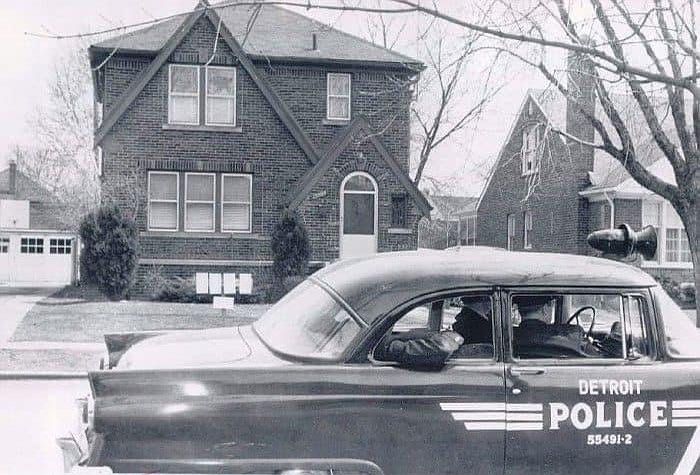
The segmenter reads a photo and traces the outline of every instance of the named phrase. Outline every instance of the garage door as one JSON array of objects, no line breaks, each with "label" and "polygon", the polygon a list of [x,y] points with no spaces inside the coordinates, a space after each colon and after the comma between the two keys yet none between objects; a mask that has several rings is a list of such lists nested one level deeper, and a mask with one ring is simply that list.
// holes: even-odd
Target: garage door
[{"label": "garage door", "polygon": [[33,235],[12,235],[8,236],[0,236],[0,283],[12,285],[40,286],[45,285],[65,285],[71,282],[73,263],[73,239],[69,237]]}]

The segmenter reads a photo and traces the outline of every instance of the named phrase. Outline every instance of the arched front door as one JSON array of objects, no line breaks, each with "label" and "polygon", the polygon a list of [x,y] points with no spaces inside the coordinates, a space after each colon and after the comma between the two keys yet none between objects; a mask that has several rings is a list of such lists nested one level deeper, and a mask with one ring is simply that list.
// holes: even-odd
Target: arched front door
[{"label": "arched front door", "polygon": [[344,258],[362,256],[377,253],[377,185],[375,181],[369,174],[362,172],[354,172],[347,175],[341,184],[340,191],[340,257]]}]

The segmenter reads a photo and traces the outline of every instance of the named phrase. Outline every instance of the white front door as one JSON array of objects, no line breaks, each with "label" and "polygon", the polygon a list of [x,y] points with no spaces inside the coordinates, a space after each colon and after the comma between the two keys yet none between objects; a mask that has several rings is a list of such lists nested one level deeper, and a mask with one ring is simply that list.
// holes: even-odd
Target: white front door
[{"label": "white front door", "polygon": [[369,174],[362,172],[355,172],[350,174],[343,180],[340,190],[340,257],[345,258],[369,255],[377,252],[377,186],[375,181]]}]

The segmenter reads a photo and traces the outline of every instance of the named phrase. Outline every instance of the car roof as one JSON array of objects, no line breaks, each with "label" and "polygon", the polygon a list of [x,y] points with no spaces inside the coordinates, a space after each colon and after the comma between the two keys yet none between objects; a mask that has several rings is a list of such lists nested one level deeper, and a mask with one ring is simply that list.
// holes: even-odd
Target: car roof
[{"label": "car roof", "polygon": [[424,250],[382,253],[367,257],[340,260],[318,271],[314,276],[330,286],[352,307],[364,318],[371,320],[408,299],[435,291],[464,287],[515,286],[603,287],[626,288],[650,287],[657,284],[652,277],[639,269],[630,265],[607,259],[585,256],[552,253],[514,252],[495,248],[471,246],[442,250]]}]

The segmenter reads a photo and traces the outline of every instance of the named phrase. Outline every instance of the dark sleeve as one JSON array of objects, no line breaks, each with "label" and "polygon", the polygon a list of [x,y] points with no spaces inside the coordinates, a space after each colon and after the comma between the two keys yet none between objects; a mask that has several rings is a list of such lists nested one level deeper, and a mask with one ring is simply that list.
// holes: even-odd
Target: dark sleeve
[{"label": "dark sleeve", "polygon": [[402,364],[436,366],[442,365],[460,345],[459,336],[452,332],[438,332],[426,330],[415,330],[396,335],[386,336],[380,344],[382,360],[391,361]]}]

